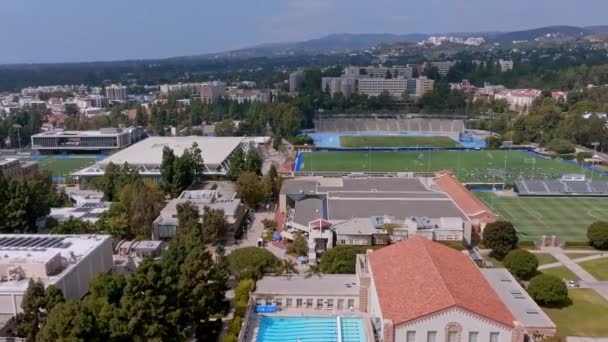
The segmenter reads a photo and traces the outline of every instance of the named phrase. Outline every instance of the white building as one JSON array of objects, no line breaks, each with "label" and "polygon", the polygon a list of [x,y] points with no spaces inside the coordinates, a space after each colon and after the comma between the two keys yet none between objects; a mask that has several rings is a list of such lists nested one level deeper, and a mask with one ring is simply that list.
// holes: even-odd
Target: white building
[{"label": "white building", "polygon": [[49,216],[57,220],[59,224],[63,223],[71,219],[76,219],[94,224],[99,218],[99,216],[110,209],[111,204],[110,202],[98,201],[97,203],[90,201],[91,202],[82,203],[73,207],[51,208]]},{"label": "white building", "polygon": [[266,90],[250,89],[239,89],[233,87],[227,91],[227,96],[229,100],[235,101],[239,103],[250,102],[259,102],[266,103],[270,102],[270,91]]},{"label": "white building", "polygon": [[341,77],[322,77],[322,91],[328,91],[331,96],[333,96],[339,92],[346,98],[350,97],[356,91],[356,87],[357,79],[353,77],[345,76]]},{"label": "white building", "polygon": [[536,89],[514,89],[510,90],[505,90],[496,92],[494,96],[497,101],[502,99],[506,100],[509,105],[510,109],[525,112],[528,110],[536,98],[540,97],[542,92]]},{"label": "white building", "polygon": [[21,302],[31,279],[42,281],[45,286],[54,285],[61,289],[66,299],[81,299],[88,291],[88,284],[91,279],[100,273],[109,271],[113,267],[112,250],[112,240],[110,235],[54,235],[32,234],[1,234],[0,239],[0,317],[9,318],[22,311]]},{"label": "white building", "polygon": [[31,136],[31,144],[33,152],[39,154],[62,153],[78,151],[103,152],[113,152],[123,148],[138,140],[141,133],[141,128],[131,127],[126,129],[116,128],[103,128],[97,131],[74,131],[58,130],[42,132]]},{"label": "white building", "polygon": [[386,92],[393,97],[400,98],[407,92],[408,86],[408,79],[397,79],[375,78],[361,78],[358,81],[357,93],[372,96],[378,96],[385,92]]},{"label": "white building", "polygon": [[106,96],[109,102],[124,102],[128,101],[127,87],[122,85],[117,85],[113,84],[109,86],[108,85],[105,89],[106,93]]},{"label": "white building", "polygon": [[513,61],[511,60],[507,60],[499,59],[498,62],[498,64],[501,70],[501,72],[505,72],[509,71],[513,69]]}]

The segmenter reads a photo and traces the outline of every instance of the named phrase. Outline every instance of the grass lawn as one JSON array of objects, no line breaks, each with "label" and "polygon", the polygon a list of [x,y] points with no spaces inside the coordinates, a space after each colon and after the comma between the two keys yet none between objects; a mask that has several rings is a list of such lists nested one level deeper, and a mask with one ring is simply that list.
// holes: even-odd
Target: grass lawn
[{"label": "grass lawn", "polygon": [[549,264],[554,263],[559,261],[550,254],[546,253],[536,253],[533,255],[535,255],[539,262],[539,265]]},{"label": "grass lawn", "polygon": [[[511,182],[519,177],[524,177],[530,179],[547,179],[558,178],[565,173],[582,173],[586,172],[580,166],[556,160],[535,157],[523,151],[482,151],[344,151],[324,151],[308,153],[303,153],[299,171],[354,172],[426,172],[447,169],[452,170],[459,179],[465,182],[502,182],[505,168],[504,177],[507,182]],[[594,180],[604,177],[594,173]]]},{"label": "grass lawn", "polygon": [[485,260],[492,263],[492,267],[495,268],[505,268],[503,263],[500,261],[492,257],[488,256],[484,258],[486,259]]},{"label": "grass lawn", "polygon": [[520,240],[537,240],[543,235],[557,235],[561,241],[586,241],[586,229],[592,223],[598,221],[608,221],[608,198],[560,197],[501,197],[488,192],[480,193],[478,191],[477,195],[503,219],[512,222],[519,233]]},{"label": "grass lawn", "polygon": [[48,156],[41,159],[36,159],[39,163],[39,169],[51,172],[53,177],[67,177],[70,173],[74,172],[91,165],[99,160],[94,157],[90,156],[79,156],[75,157],[63,158],[56,156]]},{"label": "grass lawn", "polygon": [[439,147],[448,148],[461,146],[457,141],[445,136],[340,136],[340,143],[341,147],[348,148],[382,147]]},{"label": "grass lawn", "polygon": [[592,289],[569,289],[569,295],[573,302],[573,304],[565,308],[559,309],[553,309],[545,308],[544,310],[557,326],[558,335],[565,336],[599,337],[608,335],[608,324],[606,324],[606,317],[608,317],[608,302],[606,301]]},{"label": "grass lawn", "polygon": [[582,262],[578,264],[591,274],[598,280],[603,281],[608,281],[608,258],[602,258],[598,259]]},{"label": "grass lawn", "polygon": [[558,266],[560,267],[556,267],[540,270],[539,271],[545,274],[548,274],[553,275],[559,278],[559,279],[572,280],[579,280],[579,278],[572,272],[567,268],[564,266]]},{"label": "grass lawn", "polygon": [[581,258],[594,255],[597,255],[597,253],[565,253],[565,254],[568,258],[573,259]]}]

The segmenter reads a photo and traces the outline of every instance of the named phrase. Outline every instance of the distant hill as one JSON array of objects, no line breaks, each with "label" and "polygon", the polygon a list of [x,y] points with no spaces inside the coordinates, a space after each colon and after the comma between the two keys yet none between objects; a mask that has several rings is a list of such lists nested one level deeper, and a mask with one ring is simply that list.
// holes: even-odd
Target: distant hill
[{"label": "distant hill", "polygon": [[567,26],[547,26],[549,27],[544,27],[526,30],[509,32],[497,35],[492,38],[492,41],[500,43],[510,43],[514,41],[532,41],[537,38],[549,35],[555,35],[566,38],[573,38],[582,37],[595,33],[590,29],[581,27]]}]

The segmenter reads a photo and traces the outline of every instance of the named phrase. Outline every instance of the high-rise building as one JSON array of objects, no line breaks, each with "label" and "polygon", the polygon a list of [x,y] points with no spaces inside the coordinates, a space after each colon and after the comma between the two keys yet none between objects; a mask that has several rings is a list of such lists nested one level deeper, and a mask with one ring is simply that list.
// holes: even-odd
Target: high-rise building
[{"label": "high-rise building", "polygon": [[407,79],[401,79],[373,78],[359,78],[357,86],[357,92],[360,94],[364,94],[370,96],[377,96],[381,95],[385,90],[390,95],[394,97],[401,98],[407,91]]},{"label": "high-rise building", "polygon": [[331,96],[333,96],[338,92],[342,93],[343,96],[347,98],[351,96],[356,90],[356,85],[357,79],[353,77],[322,77],[322,91],[328,91]]},{"label": "high-rise building", "polygon": [[299,91],[303,82],[305,79],[305,75],[304,71],[300,70],[293,72],[289,75],[289,91],[293,93]]},{"label": "high-rise building", "polygon": [[211,104],[215,103],[219,97],[224,96],[226,92],[226,84],[222,82],[218,81],[212,81],[214,82],[203,83],[200,88],[201,100],[203,102]]},{"label": "high-rise building", "polygon": [[419,97],[423,96],[426,92],[432,90],[434,85],[434,80],[433,80],[422,76],[418,78],[416,80],[415,97]]},{"label": "high-rise building", "polygon": [[352,66],[345,68],[344,73],[345,76],[360,77],[364,77],[366,76],[376,78],[386,78],[389,73],[392,78],[412,78],[413,72],[413,67],[408,65],[406,66],[400,66],[386,67],[382,66],[376,67],[364,67]]},{"label": "high-rise building", "polygon": [[438,62],[432,62],[430,63],[431,67],[433,67],[437,68],[440,75],[445,77],[448,73],[451,68],[455,65],[455,62],[451,61],[440,61]]},{"label": "high-rise building", "polygon": [[499,67],[500,65],[501,72],[505,72],[509,71],[513,69],[513,61],[511,60],[507,60],[499,59],[498,62]]},{"label": "high-rise building", "polygon": [[127,87],[122,85],[117,85],[113,84],[109,86],[108,85],[105,89],[106,93],[106,96],[109,102],[125,102],[128,100],[127,91]]}]

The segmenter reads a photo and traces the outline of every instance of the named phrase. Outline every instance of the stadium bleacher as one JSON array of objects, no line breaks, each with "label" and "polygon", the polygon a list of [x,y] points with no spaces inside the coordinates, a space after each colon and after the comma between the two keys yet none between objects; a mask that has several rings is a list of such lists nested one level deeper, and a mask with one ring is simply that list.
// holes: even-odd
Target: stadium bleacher
[{"label": "stadium bleacher", "polygon": [[316,132],[323,133],[339,132],[343,133],[352,132],[404,132],[433,133],[445,135],[457,135],[465,130],[464,120],[438,119],[412,118],[393,119],[377,118],[324,118],[315,122],[315,128]]},{"label": "stadium bleacher", "polygon": [[591,181],[587,180],[583,181],[547,180],[518,180],[514,182],[519,194],[523,196],[532,196],[536,195],[549,196],[577,195],[592,196],[608,196],[608,182],[604,181]]}]

